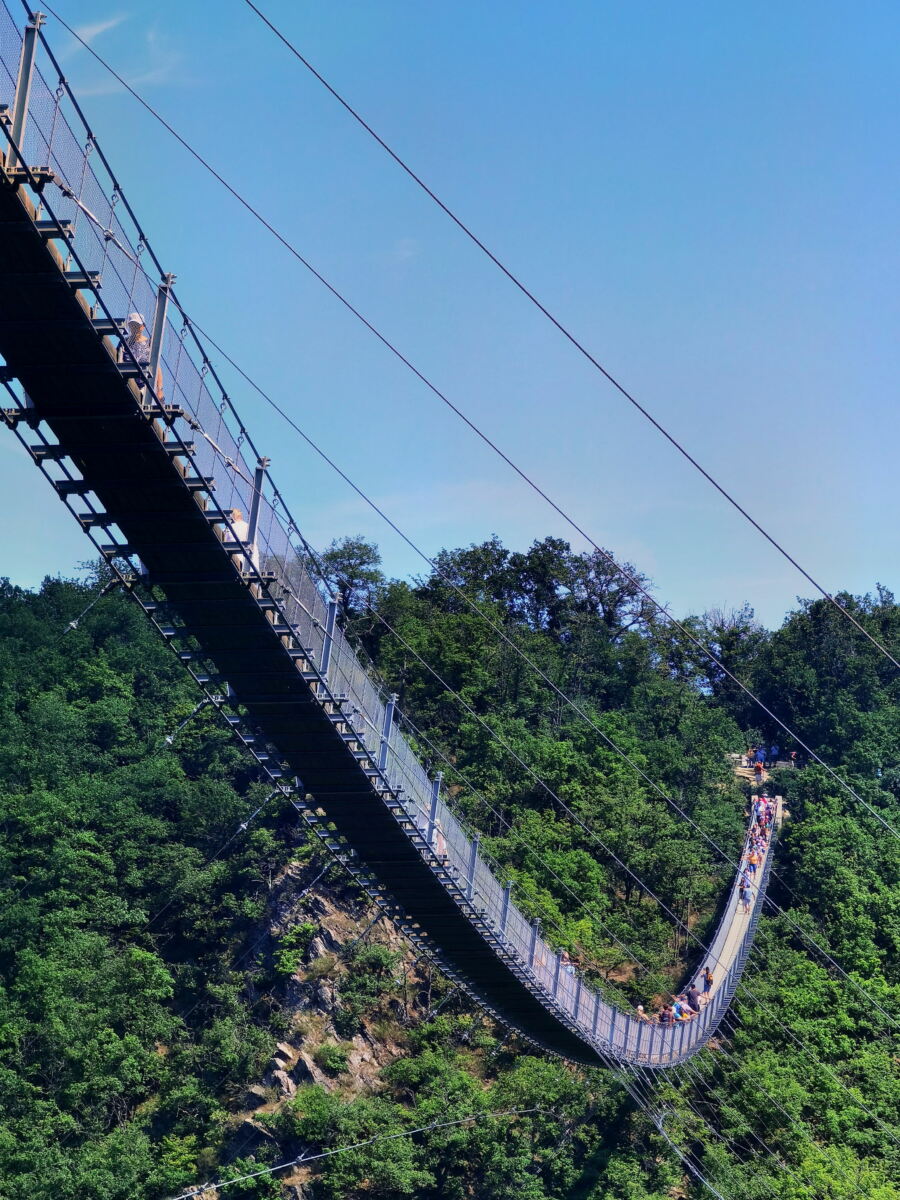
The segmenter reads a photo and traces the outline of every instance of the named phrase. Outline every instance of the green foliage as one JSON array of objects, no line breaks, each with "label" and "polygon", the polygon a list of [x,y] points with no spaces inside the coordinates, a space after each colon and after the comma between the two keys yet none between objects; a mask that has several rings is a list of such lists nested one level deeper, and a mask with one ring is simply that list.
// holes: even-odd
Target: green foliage
[{"label": "green foliage", "polygon": [[[316,931],[308,920],[260,947],[260,925],[281,866],[312,851],[295,843],[293,815],[273,806],[219,858],[215,852],[263,797],[243,757],[206,711],[167,745],[164,738],[197,703],[190,684],[121,596],[101,600],[75,631],[59,635],[93,594],[80,584],[48,580],[38,594],[0,587],[0,1200],[159,1200],[204,1178],[231,1179],[304,1152],[341,1151],[319,1160],[314,1186],[318,1200],[413,1196],[428,1200],[698,1200],[703,1191],[613,1078],[535,1056],[446,991],[434,1017],[413,1025],[402,955],[378,944],[355,947],[346,963],[324,955],[308,967],[307,980],[333,976],[339,999],[330,1020],[339,1039],[405,1020],[405,1051],[360,1092],[347,1074],[348,1048],[328,1041],[315,1054],[329,1087],[308,1087],[260,1119],[278,1141],[253,1153],[229,1141],[249,1081],[258,1082],[270,1063],[274,1035],[289,1024],[280,1002]],[[553,537],[514,553],[495,540],[439,555],[440,572],[413,584],[384,580],[376,548],[352,537],[326,551],[328,569],[345,590],[344,618],[436,749],[420,748],[430,768],[445,770],[455,803],[513,884],[517,902],[613,996],[651,1004],[697,962],[649,892],[705,937],[730,874],[704,835],[733,855],[741,842],[746,796],[733,779],[727,755],[755,741],[778,739],[731,680],[679,633],[659,624],[639,588],[620,582],[600,554],[580,555]],[[681,1077],[658,1087],[672,1115],[665,1128],[725,1196],[787,1200],[887,1200],[900,1192],[900,1049],[890,1017],[900,1011],[900,856],[897,842],[822,769],[811,767],[775,776],[791,815],[780,844],[773,893],[790,917],[764,917],[730,1030]],[[760,628],[748,610],[689,618],[688,626],[846,778],[885,821],[900,826],[900,677],[830,605],[804,602],[774,634]],[[900,609],[882,588],[874,597],[839,597],[879,641],[900,644]],[[367,611],[370,601],[466,700],[467,710]],[[592,729],[525,666],[508,637],[591,718]],[[266,1176],[230,1187],[234,1196],[282,1196],[279,1179]],[[822,941],[849,975],[846,979],[811,952],[809,937]],[[659,791],[673,798],[703,833],[674,813]],[[457,770],[477,786],[478,796],[461,787]],[[472,613],[469,599],[505,636]],[[610,740],[646,773],[635,773]]]},{"label": "green foliage", "polygon": [[63,637],[67,623],[93,598],[91,588],[54,579],[34,595],[0,585],[0,1056],[0,1196],[37,1200],[89,1196],[104,1200],[162,1197],[193,1180],[221,1139],[229,1093],[263,1071],[273,1044],[262,1007],[248,997],[256,961],[243,955],[264,909],[271,871],[291,855],[291,828],[272,804],[264,822],[217,860],[214,853],[265,794],[210,713],[200,713],[169,747],[164,738],[197,703],[194,688],[126,599],[112,594]]},{"label": "green foliage", "polygon": [[321,1069],[333,1075],[341,1074],[349,1069],[349,1052],[346,1047],[333,1043],[325,1043],[316,1049],[314,1056],[314,1060]]},{"label": "green foliage", "polygon": [[306,954],[316,931],[316,926],[310,922],[301,922],[289,930],[280,938],[273,956],[274,968],[278,974],[290,976],[296,973],[303,958]]},{"label": "green foliage", "polygon": [[378,1007],[380,1000],[392,990],[394,985],[394,973],[402,955],[380,944],[357,947],[350,958],[340,986],[340,1006],[333,1019],[336,1030],[343,1036],[350,1037],[358,1031],[363,1015],[374,1013]]}]

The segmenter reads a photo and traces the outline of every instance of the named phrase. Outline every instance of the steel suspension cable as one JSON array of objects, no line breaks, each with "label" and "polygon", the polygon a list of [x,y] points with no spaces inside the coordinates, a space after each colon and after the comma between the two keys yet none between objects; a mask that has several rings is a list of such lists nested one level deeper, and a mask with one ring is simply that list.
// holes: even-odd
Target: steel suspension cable
[{"label": "steel suspension cable", "polygon": [[[738,685],[742,687],[745,692],[753,698],[756,699],[755,697],[752,697],[752,693],[750,693],[748,689],[742,684],[741,685],[740,681],[735,678],[731,673],[726,671],[726,675],[727,673]],[[827,765],[828,764],[822,763],[822,760],[818,758],[818,756],[814,754],[810,755],[813,757],[823,765],[826,769],[826,770],[831,771],[831,767],[830,769]],[[791,733],[793,732],[789,730],[788,727],[781,722],[776,718],[774,718],[777,722],[778,720],[779,725],[787,731],[787,732]],[[658,607],[663,614],[663,615],[668,616],[668,614],[657,604],[656,606]],[[798,744],[803,745],[799,738],[798,740],[797,738]],[[718,660],[713,659],[714,662],[715,660],[720,667],[723,666],[716,661]],[[883,821],[883,819],[879,817],[880,820],[882,820],[882,823],[887,824],[887,823]],[[771,714],[768,715],[772,715],[774,717],[774,714],[769,713]],[[808,748],[804,746],[804,748],[808,750]],[[706,649],[701,646],[701,649]],[[876,813],[875,814],[876,816],[880,816]],[[648,597],[651,599],[652,601],[652,597]],[[834,772],[830,772],[833,774],[834,774]],[[129,88],[129,90],[133,90],[131,89]],[[770,710],[766,710],[767,712]],[[792,734],[792,736],[796,736],[794,735]],[[122,81],[123,83],[124,84],[124,81]],[[127,87],[127,85],[124,85],[125,86]],[[655,601],[652,602],[656,603]],[[65,23],[63,22],[62,22],[63,24]],[[89,49],[91,48],[89,47],[88,47]],[[137,98],[140,99],[140,97]],[[695,641],[697,640],[695,639],[694,639]],[[698,643],[697,643],[698,645],[700,644]],[[872,810],[873,812],[875,811],[873,810]],[[839,781],[842,782],[844,781]]]},{"label": "steel suspension cable", "polygon": [[[645,891],[690,939],[708,953],[707,949],[680,918],[608,847],[603,839],[579,816],[565,802],[543,779],[493,728],[415,649],[389,621],[373,605],[367,604],[368,610],[404,648],[485,730],[494,742],[520,765],[574,822]],[[771,905],[826,958],[844,980],[856,989],[895,1027],[900,1028],[900,1023],[844,970],[828,952],[805,933],[786,910],[771,901]],[[726,856],[725,860],[737,871],[741,866]]]},{"label": "steel suspension cable", "polygon": [[[777,552],[799,572],[816,591],[840,612],[899,670],[900,661],[856,619],[854,615],[818,582],[750,513],[636,398],[549,309],[512,269],[507,266],[376,131],[363,117],[324,77],[290,40],[252,0],[244,0],[248,6],[292,54],[409,177],[446,215],[460,230],[502,273],[519,291],[608,382],[656,429],[685,460],[700,473],[731,506],[763,536]],[[474,424],[454,409],[483,441],[497,450]],[[539,491],[529,479],[525,481]],[[558,514],[565,516],[554,504]]]},{"label": "steel suspension cable", "polygon": [[[494,442],[473,422],[333,285],[231,184],[80,36],[48,5],[44,6],[60,23],[183,147],[206,170],[312,274],[353,315],[435,395],[471,428],[473,432],[560,515],[621,577],[627,581],[676,629],[699,650],[776,724],[786,733],[845,790],[900,841],[900,831],[867,802],[786,723],[780,718],[681,622],[672,616],[635,576],[626,570],[544,491]],[[284,410],[272,404],[285,417]]]},{"label": "steel suspension cable", "polygon": [[[493,629],[534,672],[571,708],[675,811],[688,822],[732,869],[737,870],[738,866],[710,835],[618,746],[600,726],[547,675],[540,666],[455,583],[393,520],[305,431],[228,353],[211,335],[194,322],[198,332],[344,482],[456,592],[476,615]],[[860,987],[825,949],[818,944],[782,907],[766,895],[764,902],[789,921],[793,929],[827,959],[843,978],[859,991]],[[304,539],[304,546],[324,581],[324,570]],[[894,1026],[900,1027],[899,1023],[871,997],[866,996]],[[772,873],[790,895],[794,896],[793,890],[774,869]],[[836,776],[839,783],[856,798],[862,800],[844,780]],[[380,613],[367,602],[367,607],[378,620],[383,623]],[[388,626],[389,632],[400,640],[397,631]],[[415,653],[409,645],[404,643],[409,651]]]},{"label": "steel suspension cable", "polygon": [[[883,1123],[877,1115],[862,1102],[860,1102],[860,1107],[874,1120],[879,1123],[893,1140],[897,1141],[896,1137],[891,1132]],[[589,916],[593,916],[594,914],[585,901],[576,898],[576,901],[579,908]],[[812,1049],[804,1043],[802,1043],[802,1047],[805,1053],[810,1056],[816,1061],[822,1062]],[[745,982],[740,986],[744,986],[745,990],[748,991],[757,1007],[761,1004],[760,998],[753,992],[750,989]],[[787,1035],[797,1042],[797,1038],[793,1033],[783,1022],[776,1018],[778,1025],[782,1027]],[[733,1014],[733,1019],[739,1020],[743,1023],[743,1018],[738,1014],[734,1013],[734,1010],[731,1010]],[[640,1068],[640,1064],[628,1064],[632,1068],[636,1067]],[[863,990],[863,995],[865,995],[867,999],[871,1000],[867,993]],[[470,788],[471,786],[465,778],[465,776],[461,776]],[[744,1066],[740,1066],[738,1069],[745,1070]],[[652,891],[647,893],[652,895]],[[682,925],[686,930],[686,926]],[[829,1069],[829,1073],[833,1073]],[[694,938],[695,942],[698,939]],[[729,1057],[734,1057],[729,1054]],[[456,773],[460,774],[462,773],[458,772]]]}]

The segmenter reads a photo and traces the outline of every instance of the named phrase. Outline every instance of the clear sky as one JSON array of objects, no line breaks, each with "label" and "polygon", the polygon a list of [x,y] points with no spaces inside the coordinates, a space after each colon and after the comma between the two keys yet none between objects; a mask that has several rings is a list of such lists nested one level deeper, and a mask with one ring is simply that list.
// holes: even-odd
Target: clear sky
[{"label": "clear sky", "polygon": [[[895,0],[704,3],[497,0],[440,5],[411,0],[310,3],[264,0],[262,7],[387,139],[644,403],[828,588],[864,591],[880,581],[900,592],[897,504],[898,243],[900,11]],[[677,614],[750,602],[762,620],[775,625],[808,587],[547,324],[289,55],[241,1],[56,0],[60,11],[393,340],[603,544],[647,573]],[[429,553],[498,535],[515,548],[565,527],[90,61],[50,19],[46,29],[135,208],[190,311]],[[423,565],[236,379],[232,394],[312,543],[360,532],[379,541],[390,574],[416,574]],[[0,503],[22,519],[6,520],[0,573],[31,587],[46,573],[71,573],[91,548],[9,434],[0,436]]]}]

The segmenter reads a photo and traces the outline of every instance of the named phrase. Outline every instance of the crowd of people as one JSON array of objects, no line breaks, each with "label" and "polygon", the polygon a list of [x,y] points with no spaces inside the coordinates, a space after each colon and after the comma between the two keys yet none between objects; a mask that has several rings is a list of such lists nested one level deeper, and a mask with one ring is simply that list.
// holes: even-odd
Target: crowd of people
[{"label": "crowd of people", "polygon": [[638,1005],[636,1011],[638,1018],[643,1021],[667,1026],[696,1019],[700,1014],[702,1008],[710,999],[714,981],[714,975],[708,964],[701,973],[698,982],[701,986],[691,983],[682,994],[671,994],[671,1003],[663,1003],[656,1014],[648,1015],[642,1005]]},{"label": "crowd of people", "polygon": [[[740,911],[746,916],[751,912],[754,887],[764,860],[776,815],[776,800],[762,792],[751,798],[750,827],[741,864],[738,891]],[[692,983],[683,993],[671,995],[671,1003],[663,1003],[655,1014],[648,1014],[643,1005],[637,1005],[636,1014],[639,1020],[662,1025],[671,1025],[695,1019],[711,995],[715,977],[708,964],[701,973],[697,984]]]},{"label": "crowd of people", "polygon": [[793,769],[800,765],[799,756],[796,749],[790,751],[785,760],[778,759],[782,749],[774,741],[771,745],[749,746],[744,758],[743,766],[754,771],[758,781],[761,779],[762,772],[776,767],[781,761],[783,765],[789,764]]},{"label": "crowd of people", "polygon": [[763,793],[752,799],[752,820],[739,881],[739,904],[744,915],[750,914],[754,887],[757,879],[757,873],[764,859],[775,816],[775,800]]}]

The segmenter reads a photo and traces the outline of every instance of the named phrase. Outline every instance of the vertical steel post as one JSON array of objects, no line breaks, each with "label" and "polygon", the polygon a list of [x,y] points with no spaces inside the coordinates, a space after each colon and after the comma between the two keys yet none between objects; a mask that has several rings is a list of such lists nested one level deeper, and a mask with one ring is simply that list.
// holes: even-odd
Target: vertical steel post
[{"label": "vertical steel post", "polygon": [[151,339],[147,373],[150,385],[155,393],[157,389],[157,374],[160,362],[169,300],[172,287],[177,277],[173,274],[165,274],[158,287]]},{"label": "vertical steel post", "polygon": [[438,771],[432,783],[432,789],[427,834],[426,839],[429,845],[433,845],[440,789],[443,776],[443,772]]},{"label": "vertical steel post", "polygon": [[577,1020],[579,1011],[583,985],[583,981],[580,975],[577,979],[576,984],[573,1011],[573,1019]]},{"label": "vertical steel post", "polygon": [[609,1037],[610,1039],[610,1047],[614,1046],[614,1033],[618,1014],[618,1010],[613,1007],[611,1016]]},{"label": "vertical steel post", "polygon": [[540,918],[535,918],[532,923],[532,930],[530,943],[528,964],[529,968],[533,968],[535,959],[536,946],[541,924]]},{"label": "vertical steel post", "polygon": [[678,1055],[681,1055],[683,1048],[685,1030],[686,1022],[680,1022],[679,1036]]},{"label": "vertical steel post", "polygon": [[504,886],[499,928],[500,936],[504,938],[511,897],[512,883],[508,881]]},{"label": "vertical steel post", "polygon": [[254,475],[253,491],[248,520],[247,542],[249,546],[255,545],[257,538],[260,509],[266,470],[270,463],[270,458],[262,457],[258,459]]},{"label": "vertical steel post", "polygon": [[474,895],[475,875],[480,839],[480,835],[476,834],[472,841],[468,871],[467,895],[467,899],[471,901]]},{"label": "vertical steel post", "polygon": [[561,951],[557,951],[555,957],[554,971],[552,987],[552,995],[555,1000],[558,990],[561,967]]},{"label": "vertical steel post", "polygon": [[639,1059],[640,1055],[640,1051],[644,1029],[643,1028],[643,1023],[638,1020],[635,1047],[635,1058]]},{"label": "vertical steel post", "polygon": [[596,1035],[600,1006],[600,994],[597,992],[594,999],[594,1007],[591,1031],[593,1035]]},{"label": "vertical steel post", "polygon": [[657,1038],[659,1027],[651,1024],[650,1030],[647,1057],[649,1062],[655,1061],[654,1056],[655,1046],[655,1042]]},{"label": "vertical steel post", "polygon": [[328,603],[320,670],[323,677],[327,676],[330,662],[337,612],[341,601],[340,592],[336,594]]},{"label": "vertical steel post", "polygon": [[[27,119],[35,56],[38,42],[38,32],[46,18],[41,12],[35,12],[25,30],[17,78],[10,132],[12,142],[22,148]],[[7,167],[15,166],[16,152],[10,147],[7,157]],[[19,164],[23,167],[27,164],[23,161]]]},{"label": "vertical steel post", "polygon": [[385,708],[379,747],[378,760],[377,764],[380,771],[385,771],[387,764],[390,741],[398,695],[392,692]]}]

